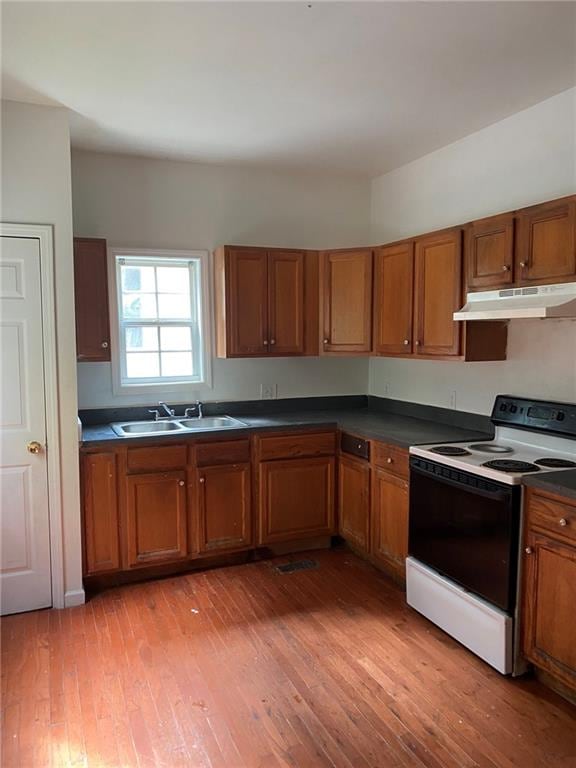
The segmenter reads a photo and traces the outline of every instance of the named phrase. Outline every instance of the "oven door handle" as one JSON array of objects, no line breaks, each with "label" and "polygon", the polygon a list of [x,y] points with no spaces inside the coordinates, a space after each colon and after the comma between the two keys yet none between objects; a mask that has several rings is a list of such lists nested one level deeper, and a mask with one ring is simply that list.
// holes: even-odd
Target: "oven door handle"
[{"label": "oven door handle", "polygon": [[420,474],[426,477],[431,478],[441,483],[462,489],[466,489],[471,493],[493,500],[504,501],[509,499],[512,495],[512,490],[504,489],[497,491],[491,491],[456,481],[418,467],[410,467],[411,473]]}]

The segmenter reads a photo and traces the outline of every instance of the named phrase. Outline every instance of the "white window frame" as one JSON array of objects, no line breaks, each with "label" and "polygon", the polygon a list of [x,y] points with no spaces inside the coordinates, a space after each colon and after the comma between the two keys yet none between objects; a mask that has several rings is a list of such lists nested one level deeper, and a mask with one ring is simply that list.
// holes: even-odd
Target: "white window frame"
[{"label": "white window frame", "polygon": [[[108,276],[110,299],[109,304],[110,310],[112,386],[114,395],[137,395],[148,394],[154,398],[159,396],[175,398],[182,397],[188,400],[195,391],[212,387],[212,339],[210,289],[210,265],[209,252],[204,250],[185,251],[179,250],[123,248],[111,245],[108,249]],[[138,381],[132,384],[123,381],[123,365],[124,345],[121,339],[120,307],[121,293],[117,278],[117,257],[124,257],[160,260],[164,258],[183,261],[194,259],[200,262],[199,310],[198,315],[201,326],[201,334],[203,342],[201,354],[202,379],[152,379],[147,382]]]}]

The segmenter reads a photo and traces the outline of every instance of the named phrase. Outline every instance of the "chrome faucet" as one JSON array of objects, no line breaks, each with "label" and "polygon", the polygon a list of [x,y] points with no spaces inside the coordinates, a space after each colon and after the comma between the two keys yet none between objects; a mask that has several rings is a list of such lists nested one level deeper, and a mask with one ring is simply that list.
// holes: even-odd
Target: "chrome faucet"
[{"label": "chrome faucet", "polygon": [[203,405],[201,401],[197,400],[195,406],[196,407],[190,407],[185,409],[185,418],[189,418],[193,416],[193,412],[196,411],[196,418],[203,418]]},{"label": "chrome faucet", "polygon": [[160,415],[160,411],[157,409],[149,409],[148,413],[154,414],[155,421],[157,421],[164,418],[169,419],[174,418],[175,414],[175,411],[167,406],[165,402],[159,401],[158,405],[159,405],[165,415],[163,416]]}]

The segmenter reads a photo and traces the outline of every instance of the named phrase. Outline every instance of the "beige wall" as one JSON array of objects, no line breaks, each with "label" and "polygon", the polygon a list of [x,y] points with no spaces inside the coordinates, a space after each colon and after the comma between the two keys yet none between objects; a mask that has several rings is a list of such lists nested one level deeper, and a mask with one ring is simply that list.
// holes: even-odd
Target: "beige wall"
[{"label": "beige wall", "polygon": [[[267,171],[74,151],[72,160],[74,227],[75,235],[105,237],[111,245],[129,247],[213,250],[216,246],[225,243],[314,248],[366,244],[369,237],[370,185],[368,181],[342,176]],[[368,373],[368,360],[354,359],[311,359],[292,360],[214,360],[213,387],[190,387],[189,400],[259,399],[261,384],[278,384],[278,397],[365,393]],[[79,404],[81,408],[151,402],[150,395],[117,396],[112,391],[111,366],[105,363],[83,363],[78,366]]]},{"label": "beige wall", "polygon": [[83,601],[82,583],[78,465],[76,376],[73,286],[71,179],[68,116],[66,110],[9,102],[2,102],[2,221],[14,223],[51,224],[54,229],[57,335],[61,453],[65,599],[68,606]]},{"label": "beige wall", "polygon": [[[576,192],[576,89],[572,89],[374,180],[372,187],[371,235],[375,242],[384,242],[461,223],[476,218]],[[370,362],[369,390],[371,394],[449,407],[455,395],[457,409],[489,414],[494,395],[498,392],[562,400],[576,401],[576,321],[520,321],[510,322],[507,361],[499,363],[451,363],[373,358]]]}]

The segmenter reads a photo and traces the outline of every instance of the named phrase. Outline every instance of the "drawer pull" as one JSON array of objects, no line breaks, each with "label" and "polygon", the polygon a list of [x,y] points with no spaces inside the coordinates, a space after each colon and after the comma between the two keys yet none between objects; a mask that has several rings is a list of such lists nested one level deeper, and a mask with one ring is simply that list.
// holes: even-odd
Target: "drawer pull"
[{"label": "drawer pull", "polygon": [[559,525],[562,527],[568,526],[567,525],[567,521],[565,518],[561,518],[559,521]]},{"label": "drawer pull", "polygon": [[531,546],[530,548],[529,546],[525,548],[525,553],[528,554],[532,554],[533,550]]},{"label": "drawer pull", "polygon": [[205,478],[200,476],[199,481],[201,484],[205,483]]},{"label": "drawer pull", "polygon": [[181,486],[181,487],[185,485],[185,482],[182,480],[179,481],[179,486]]},{"label": "drawer pull", "polygon": [[388,465],[389,464],[392,464],[393,462],[394,461],[392,457],[388,457],[386,461]]}]

